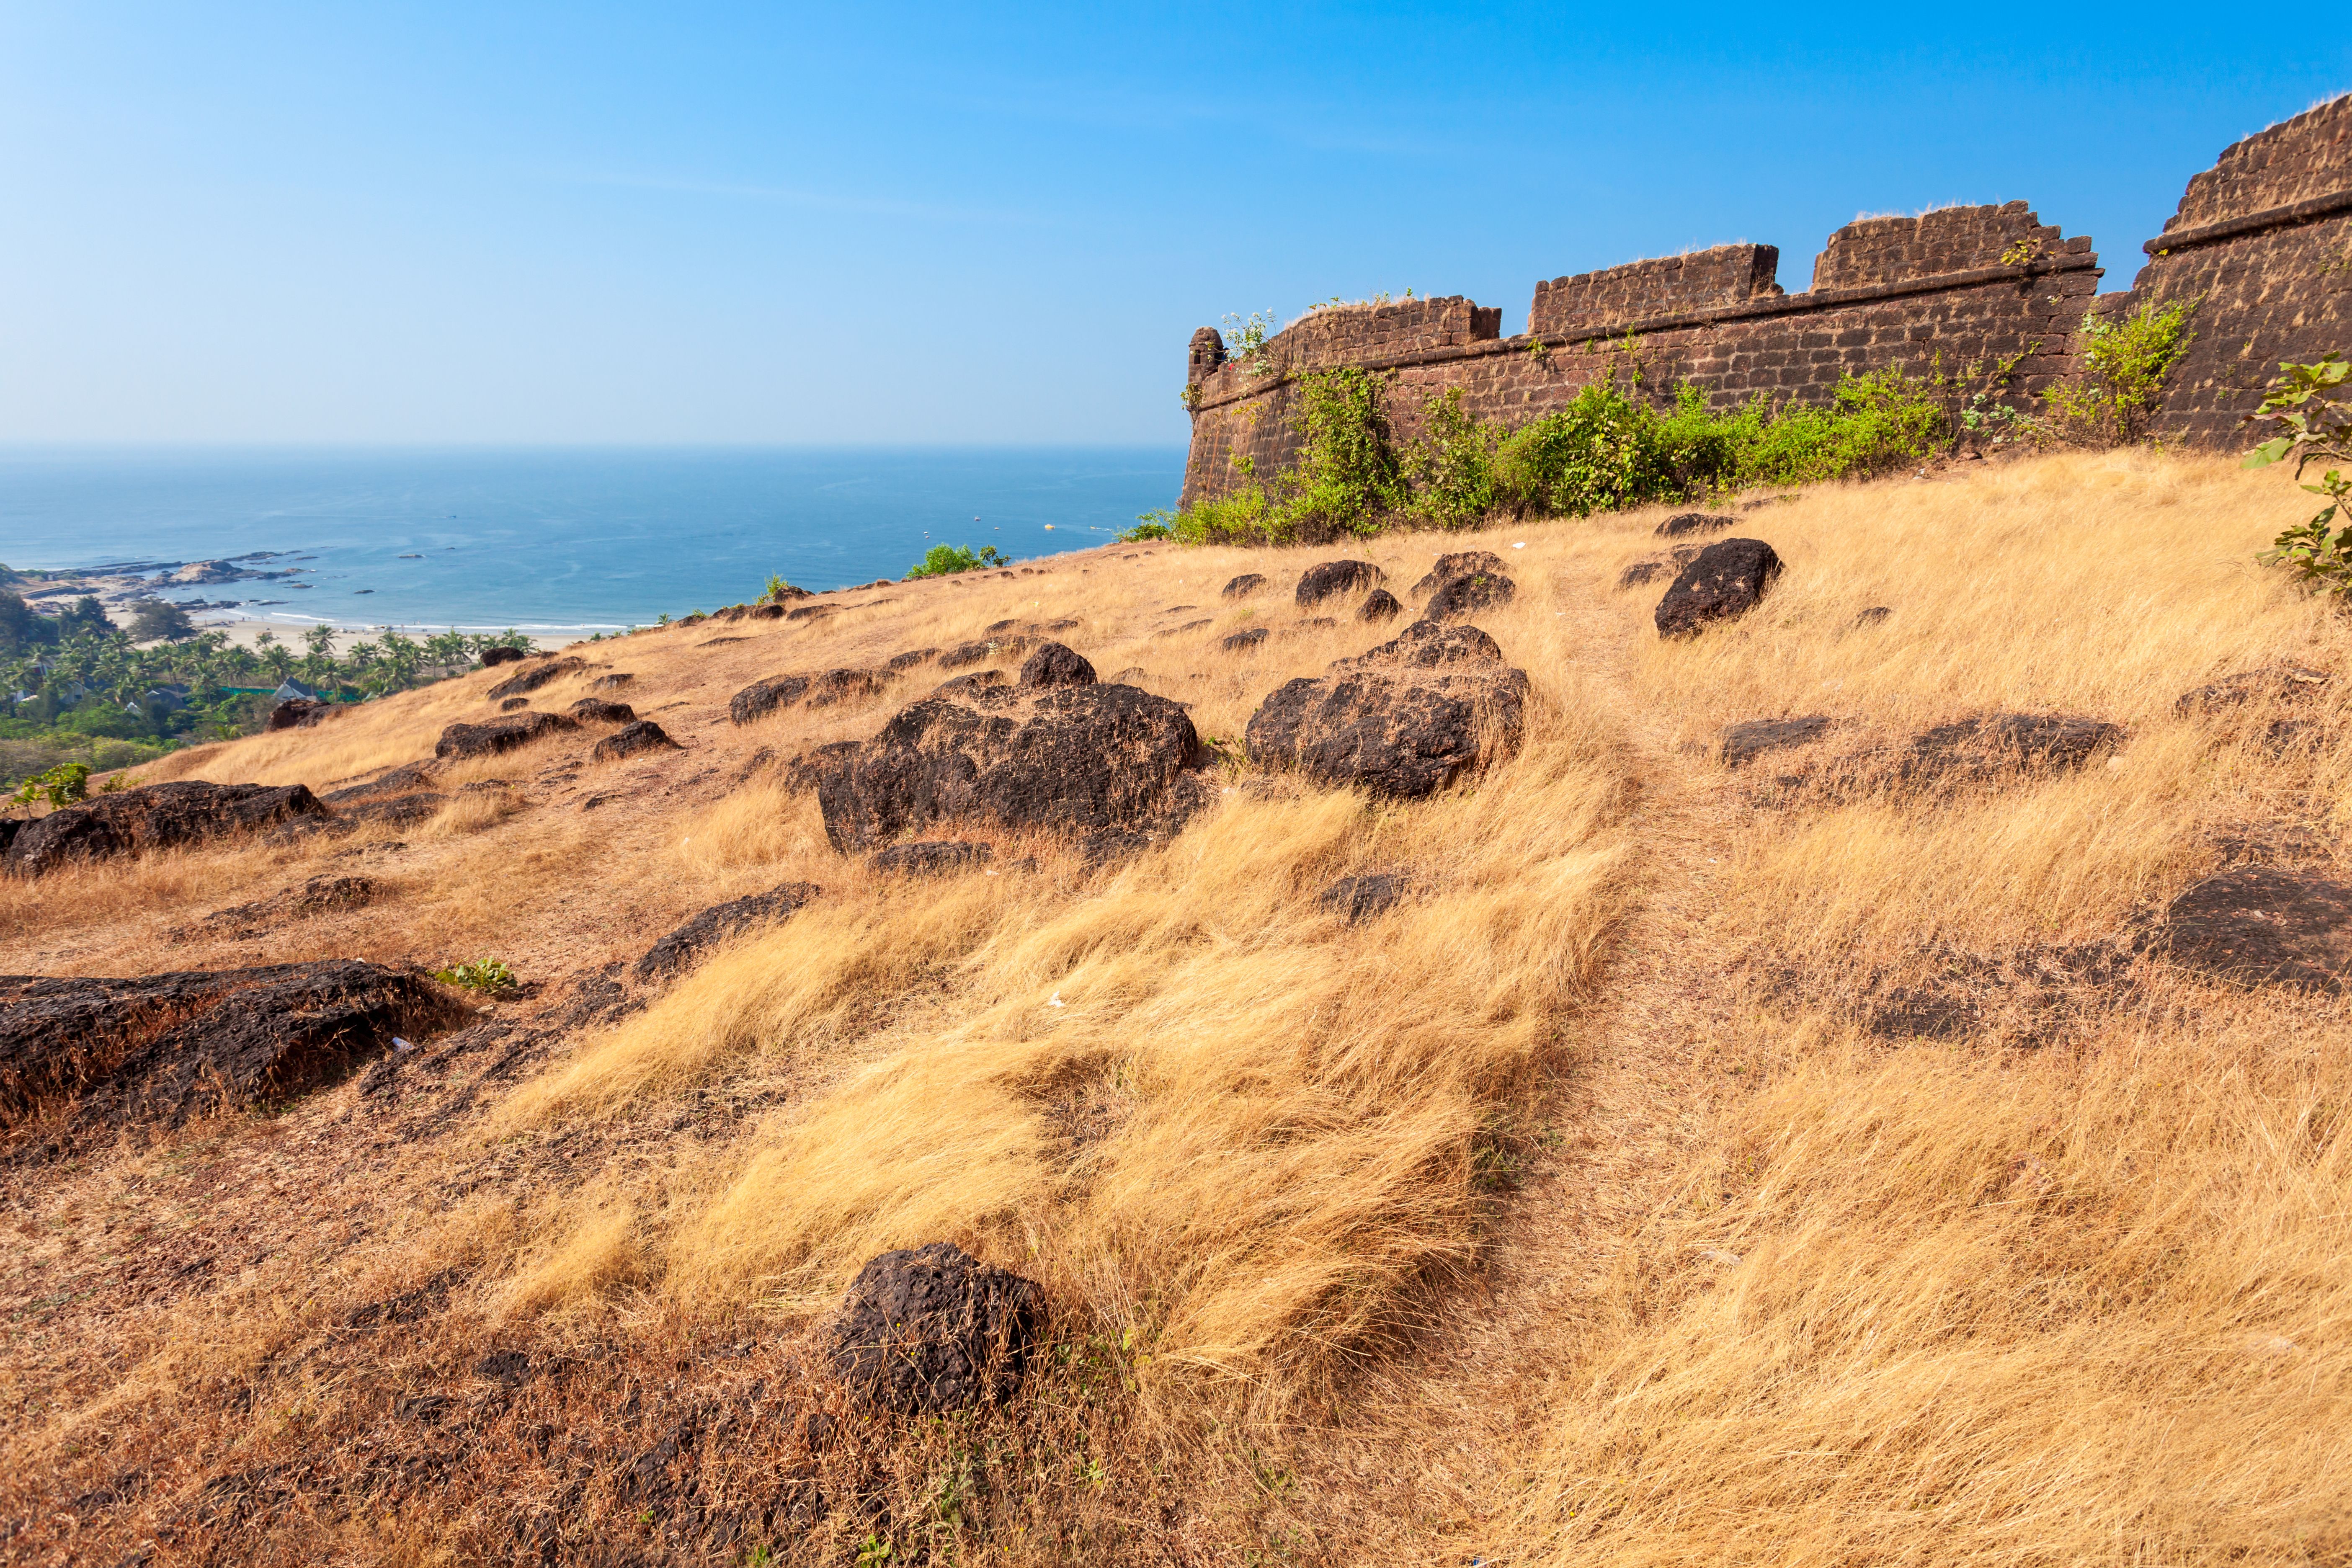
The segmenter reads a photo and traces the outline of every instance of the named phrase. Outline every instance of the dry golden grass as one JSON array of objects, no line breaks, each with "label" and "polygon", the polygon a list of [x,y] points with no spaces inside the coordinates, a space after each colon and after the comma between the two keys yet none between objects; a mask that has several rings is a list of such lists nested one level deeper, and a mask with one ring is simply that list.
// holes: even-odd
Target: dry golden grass
[{"label": "dry golden grass", "polygon": [[[1658,642],[1646,593],[1614,588],[1663,511],[1289,552],[1108,550],[1033,572],[882,589],[824,621],[680,626],[575,651],[637,677],[622,695],[687,750],[576,770],[585,735],[446,772],[437,788],[501,779],[412,831],[180,854],[0,888],[0,970],[91,973],[257,957],[169,939],[192,914],[356,865],[383,890],[315,939],[359,957],[506,957],[550,994],[505,1011],[525,1026],[698,908],[793,880],[825,889],[790,921],[732,942],[621,1021],[546,1045],[517,1081],[487,1075],[382,1159],[307,1167],[348,1215],[212,1291],[115,1316],[24,1306],[0,1501],[77,1497],[111,1475],[89,1435],[135,1417],[184,1498],[239,1464],[378,1452],[393,1373],[337,1356],[356,1302],[456,1279],[406,1376],[458,1377],[485,1343],[564,1347],[608,1402],[662,1383],[724,1405],[735,1336],[781,1371],[873,1252],[948,1238],[1041,1281],[1061,1333],[1120,1345],[1129,1434],[1097,1482],[1053,1452],[950,1526],[928,1514],[961,1436],[859,1436],[898,1500],[880,1513],[843,1500],[827,1550],[876,1531],[967,1561],[1969,1563],[2352,1560],[2352,1022],[2341,1002],[2214,985],[2144,958],[2030,1051],[1989,1030],[1933,1045],[1867,1035],[1853,1003],[1864,983],[1933,985],[1945,962],[2074,943],[2111,952],[2246,837],[2330,869],[2347,806],[2347,624],[2251,562],[2301,500],[2282,479],[2209,458],[2063,455],[1806,495],[1741,514],[1789,564],[1759,612],[1688,643]],[[1528,747],[1470,789],[1397,807],[1229,770],[1218,805],[1168,846],[1092,870],[1053,840],[997,839],[996,874],[908,882],[832,854],[814,805],[761,761],[859,735],[940,678],[926,665],[875,700],[731,726],[726,698],[752,680],[964,642],[996,620],[1078,619],[1060,638],[1235,738],[1267,690],[1390,635],[1289,603],[1297,570],[1344,552],[1379,562],[1401,594],[1441,549],[1498,551],[1522,593],[1480,621],[1534,684]],[[1849,749],[1988,709],[2079,714],[2127,725],[2125,744],[2082,773],[1961,788],[1789,795],[1714,757],[1726,723],[1822,712]],[[490,716],[488,671],[299,731],[180,755],[172,774],[333,784],[428,755],[443,724]],[[504,1552],[515,1534],[488,1481],[455,1479],[365,1518],[331,1510],[207,1527],[228,1555],[372,1560]],[[68,1300],[171,1173],[167,1152],[59,1175],[0,1303]],[[220,1152],[215,1205],[264,1204],[296,1162],[382,1115],[337,1090]],[[2338,686],[2299,707],[2179,717],[2173,699],[2214,677],[2285,661],[2337,672]],[[1315,902],[1338,876],[1405,869],[1407,901],[1352,927]],[[659,1437],[551,1391],[601,1476]],[[1009,1419],[1034,1448],[1085,1400],[1065,1367]],[[567,1503],[585,1541],[622,1540],[644,1505],[620,1486]],[[562,1466],[503,1426],[478,1441],[556,1499]],[[268,1432],[236,1431],[219,1388],[264,1387]],[[2262,726],[2288,715],[2317,724],[2315,750],[2266,748]],[[1254,623],[1277,635],[1241,655],[1216,639]],[[1244,571],[1274,585],[1241,602],[1217,590]],[[560,711],[579,677],[533,697]]]}]

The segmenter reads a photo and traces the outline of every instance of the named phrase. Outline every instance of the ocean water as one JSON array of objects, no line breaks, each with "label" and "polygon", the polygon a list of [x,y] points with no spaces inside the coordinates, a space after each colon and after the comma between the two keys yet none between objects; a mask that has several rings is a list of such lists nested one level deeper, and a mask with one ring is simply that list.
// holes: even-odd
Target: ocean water
[{"label": "ocean water", "polygon": [[250,564],[310,568],[299,577],[173,590],[167,598],[241,601],[236,616],[301,625],[558,632],[613,629],[758,597],[772,573],[814,591],[903,574],[931,544],[992,545],[1017,560],[1102,544],[1145,511],[1173,505],[1183,477],[1183,448],[948,449],[112,450],[0,448],[0,562],[15,567],[84,568],[121,562],[194,562],[268,551],[293,556]]}]

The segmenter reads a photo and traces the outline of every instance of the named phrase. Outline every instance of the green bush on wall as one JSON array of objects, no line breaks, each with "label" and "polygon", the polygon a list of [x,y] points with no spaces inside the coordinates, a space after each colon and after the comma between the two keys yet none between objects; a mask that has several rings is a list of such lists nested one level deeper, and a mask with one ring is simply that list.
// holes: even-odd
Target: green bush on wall
[{"label": "green bush on wall", "polygon": [[1175,536],[1188,542],[1278,543],[1375,533],[1397,523],[1452,529],[1473,527],[1495,516],[1579,516],[1658,501],[1687,500],[1755,485],[1794,485],[1885,471],[1926,458],[1951,444],[1953,384],[1942,375],[1909,376],[1899,367],[1843,378],[1827,407],[1774,407],[1759,395],[1734,412],[1711,413],[1700,388],[1685,383],[1663,409],[1629,393],[1612,379],[1587,385],[1568,405],[1512,431],[1465,413],[1458,388],[1433,395],[1423,405],[1421,433],[1401,448],[1393,442],[1380,376],[1352,366],[1303,376],[1297,384],[1299,448],[1292,466],[1267,484],[1244,468],[1247,482],[1228,495],[1198,502],[1175,519]]}]

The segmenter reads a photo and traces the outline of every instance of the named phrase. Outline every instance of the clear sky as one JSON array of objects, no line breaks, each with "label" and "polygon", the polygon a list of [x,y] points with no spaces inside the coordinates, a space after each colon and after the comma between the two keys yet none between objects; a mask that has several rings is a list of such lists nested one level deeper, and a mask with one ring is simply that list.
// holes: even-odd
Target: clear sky
[{"label": "clear sky", "polygon": [[1181,443],[1184,341],[1221,315],[1388,289],[1469,294],[1521,329],[1536,279],[1738,238],[1778,244],[1784,287],[1804,288],[1823,237],[1858,214],[2024,197],[2070,234],[2090,232],[2120,289],[2192,174],[2230,142],[2352,85],[2352,45],[2284,7],[1664,5],[1372,7],[822,5],[0,3],[0,441]]}]

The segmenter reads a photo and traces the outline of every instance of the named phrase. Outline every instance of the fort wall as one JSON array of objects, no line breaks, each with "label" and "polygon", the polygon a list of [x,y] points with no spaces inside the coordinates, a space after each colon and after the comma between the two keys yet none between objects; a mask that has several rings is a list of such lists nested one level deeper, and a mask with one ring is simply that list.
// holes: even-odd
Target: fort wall
[{"label": "fort wall", "polygon": [[2228,441],[2277,363],[2352,343],[2352,98],[2341,99],[2237,144],[2194,181],[2129,295],[2096,296],[2102,270],[2088,237],[2067,237],[2020,202],[1857,220],[1829,237],[1804,292],[1787,293],[1777,279],[1779,251],[1769,245],[1732,245],[1537,283],[1527,333],[1501,338],[1498,311],[1459,296],[1318,309],[1276,335],[1247,363],[1230,360],[1213,329],[1195,332],[1187,373],[1193,426],[1183,504],[1273,475],[1295,458],[1298,379],[1337,365],[1382,373],[1395,434],[1409,440],[1429,399],[1457,390],[1466,412],[1515,427],[1570,403],[1582,388],[1612,376],[1661,400],[1687,382],[1720,409],[1762,395],[1776,404],[1822,404],[1845,376],[1893,367],[1985,381],[2004,374],[2003,400],[2028,406],[2074,369],[2086,314],[2126,311],[2140,300],[2197,299],[2194,334],[2157,427],[2160,435],[2209,444]]}]

